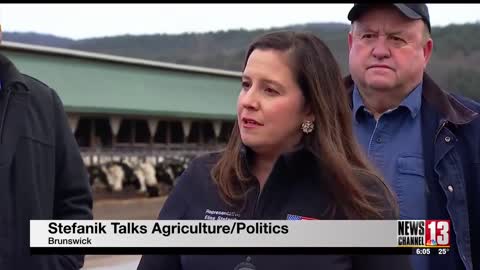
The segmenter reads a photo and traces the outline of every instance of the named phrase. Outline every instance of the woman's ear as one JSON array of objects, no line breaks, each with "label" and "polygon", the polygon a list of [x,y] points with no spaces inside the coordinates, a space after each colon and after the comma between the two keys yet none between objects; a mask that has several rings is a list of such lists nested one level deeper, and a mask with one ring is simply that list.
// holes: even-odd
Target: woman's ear
[{"label": "woman's ear", "polygon": [[315,114],[314,116],[313,110],[312,110],[310,105],[306,105],[305,108],[305,116],[304,121],[309,121],[314,122],[315,120]]}]

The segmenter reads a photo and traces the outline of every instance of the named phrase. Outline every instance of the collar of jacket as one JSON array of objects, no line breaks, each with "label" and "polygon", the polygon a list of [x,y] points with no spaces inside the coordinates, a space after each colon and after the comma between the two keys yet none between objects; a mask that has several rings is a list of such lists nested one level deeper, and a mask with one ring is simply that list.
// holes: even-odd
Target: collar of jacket
[{"label": "collar of jacket", "polygon": [[[424,101],[432,105],[433,108],[446,120],[456,125],[462,125],[467,124],[480,115],[468,108],[455,98],[455,97],[441,89],[426,73],[424,73],[423,80],[423,90],[422,94]],[[353,108],[352,95],[354,83],[350,75],[349,75],[343,79],[349,95],[350,105]]]},{"label": "collar of jacket", "polygon": [[25,90],[29,90],[28,89],[27,85],[22,75],[10,60],[2,54],[0,52],[0,80],[2,84],[2,89],[8,89],[12,87],[13,85],[17,85],[19,84],[23,86]]},{"label": "collar of jacket", "polygon": [[[283,160],[288,169],[294,170],[298,172],[303,172],[298,169],[303,168],[309,164],[312,159],[313,155],[309,149],[302,143],[298,144],[292,151],[286,152],[280,155],[274,165]],[[245,169],[246,169],[248,173],[251,173],[251,164],[253,160],[253,155],[254,153],[252,149],[242,143],[240,150],[240,155],[245,165]]]}]

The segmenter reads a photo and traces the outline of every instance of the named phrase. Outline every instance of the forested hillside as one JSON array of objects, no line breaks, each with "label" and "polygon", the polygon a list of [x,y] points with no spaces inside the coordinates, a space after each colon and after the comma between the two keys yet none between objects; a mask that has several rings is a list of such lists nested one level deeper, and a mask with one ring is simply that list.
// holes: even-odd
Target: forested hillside
[{"label": "forested hillside", "polygon": [[[236,30],[202,33],[189,33],[174,35],[159,34],[134,36],[129,35],[101,38],[74,40],[46,35],[31,33],[4,33],[5,40],[67,48],[161,61],[218,68],[239,71],[242,66],[245,50],[254,37],[269,31],[284,29],[292,29],[313,32],[327,43],[342,67],[343,72],[347,74],[347,62],[348,58],[347,45],[347,33],[350,25],[344,24],[329,23],[327,24],[317,24],[295,25],[283,28],[261,29],[252,31]],[[441,86],[450,91],[462,93],[480,101],[480,23],[475,24],[453,25],[443,27],[434,27],[432,33],[434,40],[434,52],[428,70],[432,77],[438,81]]]}]

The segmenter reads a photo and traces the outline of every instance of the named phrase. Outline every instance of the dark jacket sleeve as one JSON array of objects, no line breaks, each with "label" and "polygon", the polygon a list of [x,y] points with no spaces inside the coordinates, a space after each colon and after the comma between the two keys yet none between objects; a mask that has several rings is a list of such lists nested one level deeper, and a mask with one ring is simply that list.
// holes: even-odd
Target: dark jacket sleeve
[{"label": "dark jacket sleeve", "polygon": [[[177,184],[168,197],[162,208],[158,217],[159,220],[176,220],[185,219],[185,215],[188,209],[188,198],[186,195],[190,192],[195,189],[192,185],[195,168],[195,161],[192,162],[176,182]],[[139,264],[137,270],[180,270],[181,269],[180,255],[143,254]]]},{"label": "dark jacket sleeve", "polygon": [[[93,218],[92,211],[92,196],[87,174],[78,146],[72,133],[61,101],[55,91],[51,90],[53,98],[54,110],[54,115],[55,137],[55,185],[53,219],[70,220],[90,220]],[[58,260],[61,265],[59,269],[79,269],[83,267],[84,259],[84,255],[59,255]]]},{"label": "dark jacket sleeve", "polygon": [[[379,178],[377,176],[362,172],[358,173],[360,181],[363,183],[363,186],[369,194],[368,198],[370,202],[380,210],[384,220],[395,220],[399,218],[399,214],[398,205],[394,194],[384,182]],[[382,270],[408,270],[412,269],[410,262],[410,255],[355,255],[352,259],[352,270],[365,270],[369,269]]]}]

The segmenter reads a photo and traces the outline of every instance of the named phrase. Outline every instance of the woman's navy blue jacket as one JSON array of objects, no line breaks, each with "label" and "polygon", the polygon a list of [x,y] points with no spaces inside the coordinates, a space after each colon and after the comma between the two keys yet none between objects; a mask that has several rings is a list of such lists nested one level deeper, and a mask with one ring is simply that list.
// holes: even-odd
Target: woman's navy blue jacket
[{"label": "woman's navy blue jacket", "polygon": [[[206,155],[193,160],[187,169],[179,178],[177,184],[164,205],[159,215],[159,219],[164,220],[180,219],[189,220],[218,219],[227,218],[269,220],[286,220],[288,213],[318,219],[333,219],[326,215],[327,209],[333,201],[326,187],[327,177],[322,175],[311,153],[304,148],[280,156],[276,162],[261,193],[258,184],[246,193],[246,203],[241,210],[230,207],[221,199],[219,192],[210,175],[210,171],[219,157],[219,153]],[[202,269],[208,270],[273,269],[277,270],[288,269],[327,269],[331,270],[350,269],[372,269],[381,270],[410,269],[408,255],[359,255],[355,256],[341,255],[265,255],[244,254],[240,255],[144,255],[137,269],[142,270],[159,269],[172,270],[181,269],[185,270]],[[386,203],[387,190],[384,184],[378,178],[364,174],[359,174],[359,181],[364,182],[364,187],[378,193],[380,199],[376,203],[386,206],[385,212],[388,218],[395,219],[397,211]],[[335,218],[344,219],[338,210]],[[243,151],[246,159],[249,151]]]}]

